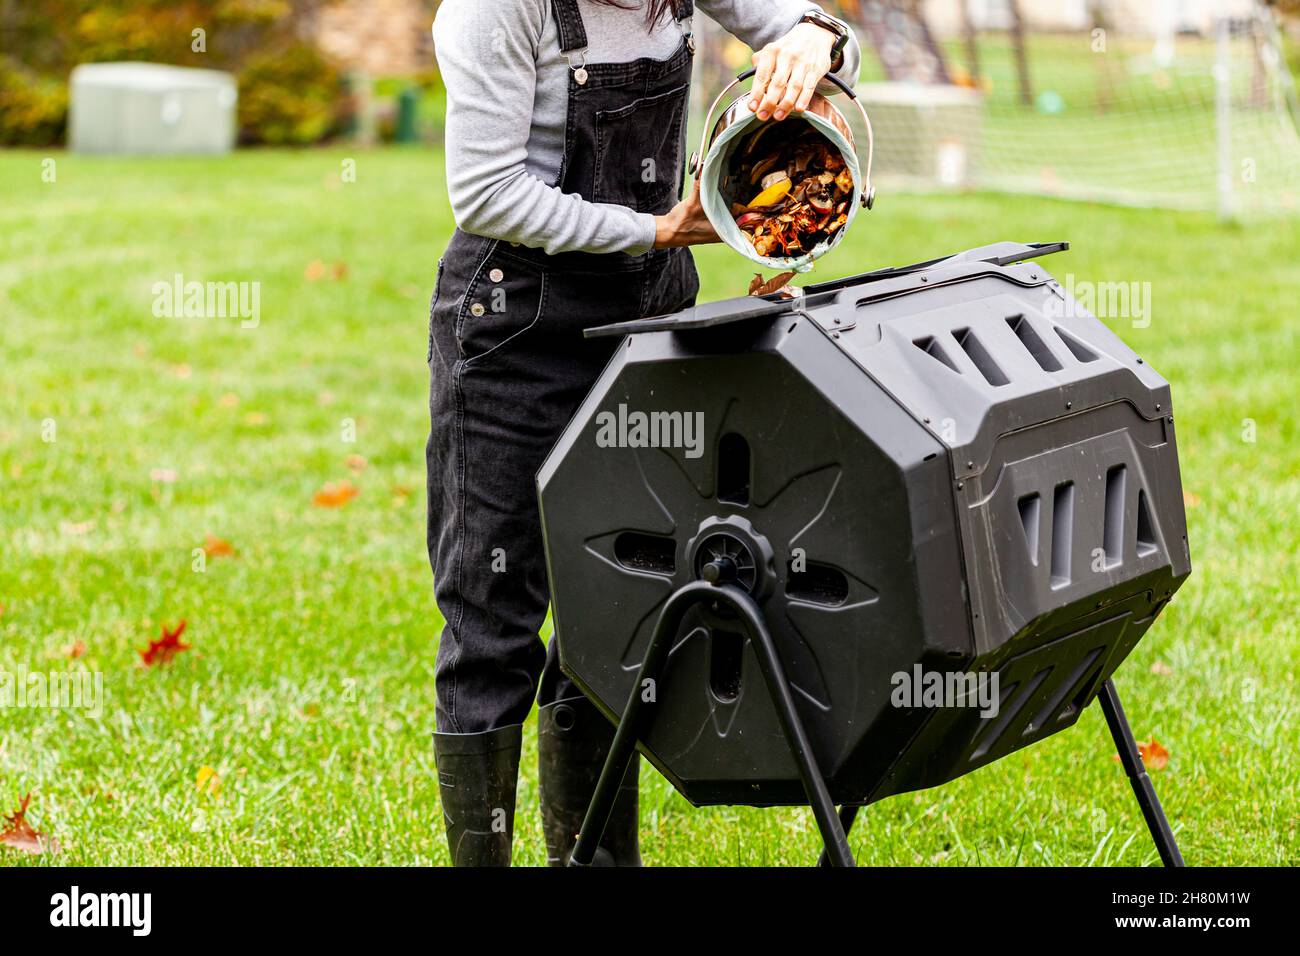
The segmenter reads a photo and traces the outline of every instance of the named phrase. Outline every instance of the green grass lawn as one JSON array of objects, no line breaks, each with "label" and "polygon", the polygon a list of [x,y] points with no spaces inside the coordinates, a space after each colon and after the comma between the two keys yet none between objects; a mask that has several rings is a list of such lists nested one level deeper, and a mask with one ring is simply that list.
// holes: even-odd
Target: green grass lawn
[{"label": "green grass lawn", "polygon": [[[30,821],[62,842],[58,857],[28,857],[0,846],[0,864],[445,864],[431,746],[434,653],[439,627],[423,543],[427,304],[436,261],[451,228],[439,153],[416,148],[356,154],[356,183],[339,182],[346,151],[250,152],[219,160],[108,160],[56,155],[57,182],[42,182],[42,153],[0,152],[0,671],[100,670],[107,699],[101,716],[48,709],[0,709],[0,810],[32,791]],[[1153,775],[1190,864],[1300,863],[1300,752],[1297,516],[1300,512],[1295,296],[1300,284],[1300,221],[1228,228],[1208,218],[980,194],[918,197],[887,193],[815,275],[825,279],[1001,240],[1072,240],[1075,249],[1044,262],[1059,279],[1151,283],[1151,326],[1111,325],[1173,383],[1195,573],[1117,677],[1136,733],[1169,748],[1169,766]],[[862,864],[1151,864],[1156,858],[1096,707],[1073,729],[945,787],[888,799],[868,809],[850,841]],[[648,767],[643,774],[643,852],[649,865],[803,864],[814,860],[819,842],[808,810],[693,809]],[[244,330],[237,319],[155,318],[152,287],[179,273],[188,279],[260,282],[260,325]],[[544,862],[530,722],[517,821],[517,862]],[[698,254],[705,300],[742,292],[751,272],[734,253],[714,247]],[[183,618],[193,647],[163,668],[139,668],[137,649]],[[326,483],[347,479],[361,492],[341,509],[312,507],[312,495]],[[237,550],[194,571],[194,552],[212,534]],[[220,776],[219,793],[195,789],[203,766]]]}]

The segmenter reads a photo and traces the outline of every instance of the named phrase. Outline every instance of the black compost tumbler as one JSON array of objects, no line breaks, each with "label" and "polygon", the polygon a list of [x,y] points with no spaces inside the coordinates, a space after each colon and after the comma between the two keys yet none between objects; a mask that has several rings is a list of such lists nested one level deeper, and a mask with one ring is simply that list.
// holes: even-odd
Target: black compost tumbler
[{"label": "black compost tumbler", "polygon": [[[575,866],[590,863],[633,748],[641,751],[691,804],[812,805],[826,847],[823,864],[853,865],[845,835],[859,807],[887,796],[942,784],[1072,725],[1097,698],[1164,864],[1182,862],[1111,681],[1114,673],[1191,572],[1169,384],[1047,274],[1037,258],[1067,245],[1005,242],[933,261],[809,286],[793,298],[753,297],[709,303],[678,314],[590,329],[587,334],[627,336],[537,476],[562,667],[619,729],[572,858]],[[971,675],[996,689],[996,707],[935,706],[896,696],[901,675]]]}]

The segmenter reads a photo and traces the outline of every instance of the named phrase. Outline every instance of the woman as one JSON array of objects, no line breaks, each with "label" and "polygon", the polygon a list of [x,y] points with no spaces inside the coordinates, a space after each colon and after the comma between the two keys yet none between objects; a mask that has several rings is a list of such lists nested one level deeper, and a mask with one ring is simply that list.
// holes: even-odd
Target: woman
[{"label": "woman", "polygon": [[[446,621],[437,655],[435,751],[448,840],[455,865],[509,864],[522,723],[538,695],[541,800],[549,863],[566,863],[613,734],[610,725],[559,670],[556,640],[546,650],[538,635],[549,601],[534,480],[543,459],[617,345],[612,339],[583,340],[585,327],[677,311],[694,304],[699,282],[687,246],[718,241],[699,204],[698,189],[678,203],[693,48],[690,0],[443,0],[433,28],[437,57],[447,89],[446,182],[458,226],[439,265],[430,315],[431,431],[428,443],[428,544],[438,605]],[[778,121],[805,107],[827,71],[855,81],[860,53],[847,28],[804,0],[699,0],[698,7],[757,51],[751,108]],[[598,863],[639,865],[635,760],[598,855]]]}]

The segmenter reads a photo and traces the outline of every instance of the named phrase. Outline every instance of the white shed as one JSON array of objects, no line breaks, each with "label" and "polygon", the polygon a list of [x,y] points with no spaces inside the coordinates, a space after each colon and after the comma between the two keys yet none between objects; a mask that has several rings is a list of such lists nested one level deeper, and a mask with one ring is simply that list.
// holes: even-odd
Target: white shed
[{"label": "white shed", "polygon": [[84,153],[167,154],[218,154],[230,151],[235,143],[237,88],[234,76],[225,72],[146,63],[125,62],[85,64],[72,70],[68,139],[71,150]]}]

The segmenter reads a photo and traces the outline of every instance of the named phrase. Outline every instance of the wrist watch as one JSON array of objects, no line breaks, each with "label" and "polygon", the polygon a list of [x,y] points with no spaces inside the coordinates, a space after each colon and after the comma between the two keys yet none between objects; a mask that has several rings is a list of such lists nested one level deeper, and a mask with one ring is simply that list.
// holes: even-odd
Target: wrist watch
[{"label": "wrist watch", "polygon": [[836,38],[831,50],[832,61],[831,72],[838,70],[843,63],[843,52],[849,38],[849,32],[846,26],[837,20],[817,10],[807,11],[800,19],[799,23],[812,23],[832,33]]}]

